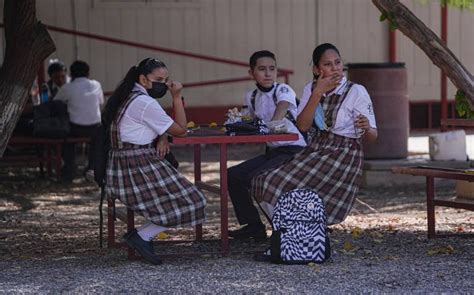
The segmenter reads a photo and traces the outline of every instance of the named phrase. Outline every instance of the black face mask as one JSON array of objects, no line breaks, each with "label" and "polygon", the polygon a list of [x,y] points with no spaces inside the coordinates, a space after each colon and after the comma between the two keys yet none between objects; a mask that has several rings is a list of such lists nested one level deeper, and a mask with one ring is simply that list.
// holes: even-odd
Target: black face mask
[{"label": "black face mask", "polygon": [[262,91],[263,92],[270,92],[273,88],[274,86],[273,85],[270,87],[269,88],[263,87],[257,83],[256,85],[258,89]]},{"label": "black face mask", "polygon": [[152,81],[152,87],[151,89],[147,89],[147,92],[151,97],[156,98],[161,98],[167,93],[168,87],[165,83]]}]

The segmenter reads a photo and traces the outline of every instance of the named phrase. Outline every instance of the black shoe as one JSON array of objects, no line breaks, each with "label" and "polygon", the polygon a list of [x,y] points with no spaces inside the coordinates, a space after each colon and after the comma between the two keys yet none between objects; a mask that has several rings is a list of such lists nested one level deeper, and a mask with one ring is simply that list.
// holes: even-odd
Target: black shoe
[{"label": "black shoe", "polygon": [[[153,241],[148,241],[150,242],[143,241],[147,244],[145,245],[148,250],[153,254],[155,254]],[[133,230],[127,233],[123,236],[123,239],[127,239],[133,234],[135,234],[133,233],[137,231],[135,230]]]},{"label": "black shoe", "polygon": [[237,230],[230,231],[229,230],[228,235],[236,239],[247,239],[252,238],[256,240],[263,240],[267,238],[265,227],[263,224],[249,224]]},{"label": "black shoe", "polygon": [[270,262],[271,260],[271,258],[270,249],[265,250],[267,251],[256,253],[254,254],[253,258],[255,261],[264,262]]},{"label": "black shoe", "polygon": [[155,265],[162,264],[162,260],[154,254],[154,251],[152,241],[148,242],[144,240],[140,237],[135,228],[133,230],[124,235],[123,238],[129,247],[134,249],[147,261]]}]

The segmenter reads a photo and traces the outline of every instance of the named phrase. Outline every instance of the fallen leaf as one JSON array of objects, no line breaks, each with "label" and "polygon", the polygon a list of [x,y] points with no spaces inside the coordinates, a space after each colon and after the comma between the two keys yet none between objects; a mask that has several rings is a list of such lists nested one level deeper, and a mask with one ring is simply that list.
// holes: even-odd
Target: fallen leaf
[{"label": "fallen leaf", "polygon": [[165,232],[160,232],[158,236],[158,239],[166,239],[168,236],[169,235]]},{"label": "fallen leaf", "polygon": [[390,224],[389,223],[388,230],[389,232],[393,233],[397,231],[398,231],[395,227],[394,225]]},{"label": "fallen leaf", "polygon": [[351,242],[347,241],[345,241],[343,245],[343,249],[347,251],[351,251],[355,248],[353,244]]},{"label": "fallen leaf", "polygon": [[320,270],[320,266],[317,264],[313,262],[309,262],[311,263],[308,263],[308,266],[314,271],[319,272]]},{"label": "fallen leaf", "polygon": [[398,256],[388,255],[383,258],[386,260],[399,260],[399,257]]},{"label": "fallen leaf", "polygon": [[379,240],[383,238],[383,234],[379,232],[375,231],[373,232],[371,232],[370,235],[373,239],[379,239]]},{"label": "fallen leaf", "polygon": [[358,238],[360,237],[362,232],[361,228],[357,227],[355,227],[351,230],[351,234],[353,238]]},{"label": "fallen leaf", "polygon": [[465,230],[463,225],[459,225],[458,227],[457,225],[456,232],[464,232]]},{"label": "fallen leaf", "polygon": [[451,245],[447,245],[447,246],[436,247],[431,249],[427,251],[427,254],[430,256],[438,254],[450,254],[454,253],[455,250],[454,249]]}]

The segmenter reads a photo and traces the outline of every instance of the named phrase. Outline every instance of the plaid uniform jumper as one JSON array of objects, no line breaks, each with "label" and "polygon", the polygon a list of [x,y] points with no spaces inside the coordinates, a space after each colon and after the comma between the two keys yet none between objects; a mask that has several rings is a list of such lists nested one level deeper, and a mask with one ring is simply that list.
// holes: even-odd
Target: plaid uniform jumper
[{"label": "plaid uniform jumper", "polygon": [[109,198],[118,198],[130,209],[156,224],[167,227],[176,226],[186,226],[200,224],[205,221],[205,211],[206,199],[202,192],[182,175],[167,161],[160,159],[153,143],[145,145],[137,145],[121,141],[118,125],[130,103],[141,93],[133,92],[131,96],[119,110],[117,119],[112,122],[111,129],[111,149],[109,153],[107,172],[106,193]]},{"label": "plaid uniform jumper", "polygon": [[[284,163],[277,168],[263,172],[252,179],[251,194],[258,202],[264,201],[274,206],[279,196],[294,189],[303,188],[312,190],[319,194],[325,203],[328,225],[343,222],[353,205],[354,200],[359,188],[360,180],[362,175],[363,153],[361,139],[345,137],[324,131],[317,131],[312,137],[309,145],[290,160]],[[334,94],[329,97],[322,97],[321,104],[326,115],[326,122],[328,126],[334,126],[338,112],[353,83],[348,81],[342,94]]]}]

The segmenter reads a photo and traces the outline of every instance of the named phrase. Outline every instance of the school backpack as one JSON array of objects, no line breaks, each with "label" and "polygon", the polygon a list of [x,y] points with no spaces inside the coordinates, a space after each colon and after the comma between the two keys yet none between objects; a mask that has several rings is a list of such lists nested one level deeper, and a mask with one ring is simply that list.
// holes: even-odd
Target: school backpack
[{"label": "school backpack", "polygon": [[328,234],[325,207],[323,202],[316,192],[308,189],[295,189],[280,196],[274,209],[274,214],[272,218],[273,233],[271,237],[270,246],[270,261],[274,263],[291,264],[324,263],[330,256],[330,243]]}]

